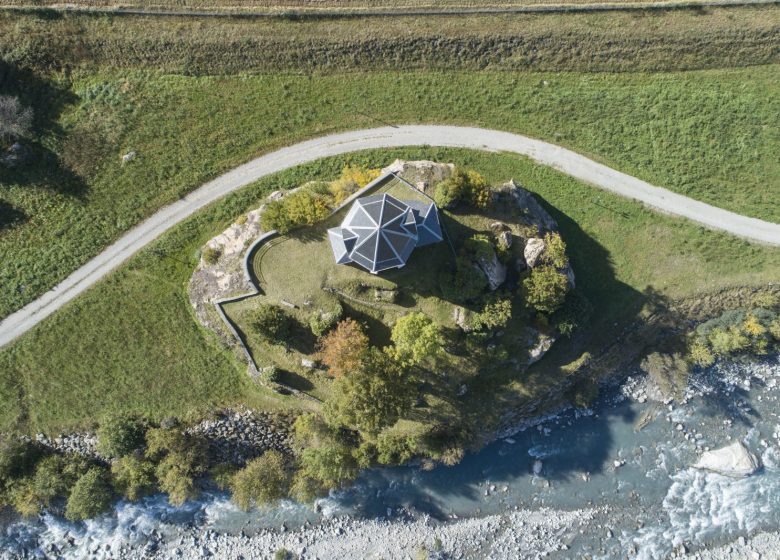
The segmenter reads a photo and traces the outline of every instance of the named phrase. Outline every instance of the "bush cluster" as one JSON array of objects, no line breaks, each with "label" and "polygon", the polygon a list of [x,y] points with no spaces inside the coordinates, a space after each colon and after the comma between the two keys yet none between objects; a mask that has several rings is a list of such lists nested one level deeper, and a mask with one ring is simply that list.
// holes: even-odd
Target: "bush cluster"
[{"label": "bush cluster", "polygon": [[530,274],[523,282],[526,302],[533,308],[543,313],[551,314],[558,310],[565,301],[569,288],[569,283],[567,277],[552,265],[541,265],[531,270]]},{"label": "bush cluster", "polygon": [[291,317],[278,306],[271,304],[265,303],[250,311],[249,322],[260,337],[271,343],[280,343],[285,341],[288,337],[292,323]]},{"label": "bush cluster", "polygon": [[780,317],[775,309],[755,308],[748,310],[734,310],[725,312],[719,317],[699,325],[691,337],[689,348],[689,357],[695,363],[702,366],[712,365],[716,359],[749,354],[763,355],[780,347]]},{"label": "bush cluster", "polygon": [[276,230],[280,233],[284,234],[297,227],[314,224],[327,217],[330,212],[329,198],[321,194],[314,193],[307,189],[302,189],[280,199],[268,203],[261,217],[263,229],[267,231]]}]

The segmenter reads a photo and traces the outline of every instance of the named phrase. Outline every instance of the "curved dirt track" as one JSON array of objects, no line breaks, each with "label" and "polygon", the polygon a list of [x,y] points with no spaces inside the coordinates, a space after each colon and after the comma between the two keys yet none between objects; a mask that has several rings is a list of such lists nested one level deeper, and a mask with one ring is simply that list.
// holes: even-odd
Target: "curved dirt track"
[{"label": "curved dirt track", "polygon": [[359,130],[325,136],[296,144],[259,157],[205,184],[185,197],[162,209],[132,229],[45,294],[0,322],[0,348],[30,329],[91,286],[167,230],[217,199],[262,177],[317,159],[365,149],[423,145],[509,152],[527,156],[541,164],[549,166],[591,185],[644,203],[663,212],[687,218],[706,226],[762,243],[780,246],[780,225],[744,216],[709,205],[652,185],[596,162],[574,152],[546,142],[507,132],[467,127],[428,125],[410,125]]}]

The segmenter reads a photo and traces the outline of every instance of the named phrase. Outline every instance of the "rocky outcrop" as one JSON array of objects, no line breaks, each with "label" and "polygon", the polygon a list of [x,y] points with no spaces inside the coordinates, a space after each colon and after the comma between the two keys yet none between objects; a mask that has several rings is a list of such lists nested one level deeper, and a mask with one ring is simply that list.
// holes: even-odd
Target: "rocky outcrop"
[{"label": "rocky outcrop", "polygon": [[742,442],[737,441],[725,447],[715,450],[704,452],[694,467],[698,469],[706,470],[733,477],[744,477],[753,474],[761,468],[761,464],[760,459],[751,453]]},{"label": "rocky outcrop", "polygon": [[453,163],[445,164],[426,160],[408,161],[397,159],[390,165],[381,170],[382,174],[392,172],[403,177],[408,182],[429,196],[433,195],[433,188],[442,181],[450,177],[455,167]]},{"label": "rocky outcrop", "polygon": [[540,360],[552,346],[556,339],[553,337],[542,333],[531,328],[531,342],[528,351],[528,358],[527,365],[530,365]]},{"label": "rocky outcrop", "polygon": [[96,449],[97,445],[97,437],[95,433],[87,432],[82,433],[62,434],[52,438],[50,438],[41,433],[37,434],[34,440],[41,445],[58,453],[72,453],[103,462],[107,462],[107,459],[99,455]]},{"label": "rocky outcrop", "polygon": [[480,269],[485,275],[487,279],[489,288],[492,292],[503,284],[506,279],[507,271],[506,267],[500,262],[496,253],[493,250],[489,256],[481,256],[477,259],[477,263]]},{"label": "rocky outcrop", "polygon": [[524,210],[527,220],[537,227],[537,232],[540,237],[546,232],[557,230],[557,223],[543,207],[539,203],[533,195],[512,179],[507,183],[498,189],[500,193],[507,193],[513,199],[517,206]]}]

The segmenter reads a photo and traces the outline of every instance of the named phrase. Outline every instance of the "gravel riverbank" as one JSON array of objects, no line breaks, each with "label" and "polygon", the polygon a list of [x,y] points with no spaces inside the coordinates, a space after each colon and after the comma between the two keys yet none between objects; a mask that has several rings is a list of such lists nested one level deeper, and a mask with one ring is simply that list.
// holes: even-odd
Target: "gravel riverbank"
[{"label": "gravel riverbank", "polygon": [[336,517],[316,526],[287,531],[283,529],[262,531],[252,535],[233,535],[191,531],[170,542],[163,542],[138,550],[122,550],[122,558],[132,559],[205,558],[266,559],[272,557],[275,551],[284,548],[298,555],[299,559],[380,559],[387,560],[415,558],[420,551],[439,552],[441,558],[463,559],[472,558],[510,559],[525,558],[542,558],[553,552],[568,550],[570,542],[587,529],[597,510],[560,511],[544,508],[537,510],[516,510],[506,514],[452,521],[440,524],[427,516],[414,516],[403,513],[392,519],[359,519]]}]

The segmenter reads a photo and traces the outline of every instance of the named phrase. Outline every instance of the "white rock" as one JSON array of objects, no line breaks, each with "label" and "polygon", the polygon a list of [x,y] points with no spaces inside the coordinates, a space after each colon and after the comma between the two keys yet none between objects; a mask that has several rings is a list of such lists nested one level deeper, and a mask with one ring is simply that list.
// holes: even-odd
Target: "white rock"
[{"label": "white rock", "polygon": [[540,259],[546,248],[544,241],[540,238],[531,238],[527,240],[524,250],[524,257],[528,267],[533,268],[539,264]]},{"label": "white rock", "polygon": [[543,464],[541,460],[535,460],[533,464],[532,471],[533,469],[533,474],[538,475],[542,472]]},{"label": "white rock", "polygon": [[730,476],[741,477],[748,476],[754,473],[760,468],[761,464],[759,459],[748,451],[746,447],[739,440],[727,446],[716,450],[704,452],[699,460],[694,466],[695,468],[707,470]]}]

